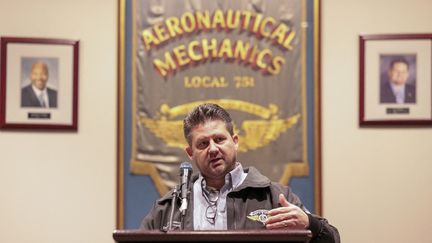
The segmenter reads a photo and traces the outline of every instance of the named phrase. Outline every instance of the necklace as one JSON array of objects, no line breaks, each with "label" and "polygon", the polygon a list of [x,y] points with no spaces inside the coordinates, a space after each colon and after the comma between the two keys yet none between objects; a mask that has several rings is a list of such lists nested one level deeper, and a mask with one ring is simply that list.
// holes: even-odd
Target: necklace
[{"label": "necklace", "polygon": [[216,224],[215,223],[217,212],[217,205],[219,197],[219,190],[218,190],[214,188],[205,186],[205,182],[202,178],[201,183],[202,195],[206,201],[208,205],[205,212],[207,221],[212,224]]}]

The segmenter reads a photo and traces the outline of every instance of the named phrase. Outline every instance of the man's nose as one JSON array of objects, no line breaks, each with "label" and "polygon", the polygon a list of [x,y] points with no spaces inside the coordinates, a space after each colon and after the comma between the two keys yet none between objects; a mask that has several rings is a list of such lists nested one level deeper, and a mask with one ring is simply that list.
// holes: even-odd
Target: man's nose
[{"label": "man's nose", "polygon": [[212,140],[211,140],[209,144],[209,151],[210,155],[214,155],[216,153],[217,155],[218,149],[217,144]]}]

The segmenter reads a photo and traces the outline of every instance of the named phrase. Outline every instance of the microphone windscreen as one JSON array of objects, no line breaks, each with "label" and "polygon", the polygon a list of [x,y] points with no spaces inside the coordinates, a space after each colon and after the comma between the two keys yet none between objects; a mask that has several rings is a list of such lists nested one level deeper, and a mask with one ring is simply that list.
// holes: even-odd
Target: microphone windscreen
[{"label": "microphone windscreen", "polygon": [[180,166],[180,174],[183,174],[184,170],[188,170],[190,172],[189,175],[193,170],[191,163],[187,162],[182,162]]}]

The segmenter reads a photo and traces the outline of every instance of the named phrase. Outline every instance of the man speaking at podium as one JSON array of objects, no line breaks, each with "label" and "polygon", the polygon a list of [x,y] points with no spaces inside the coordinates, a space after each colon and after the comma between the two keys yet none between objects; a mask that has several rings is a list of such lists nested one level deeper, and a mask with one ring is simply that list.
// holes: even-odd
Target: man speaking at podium
[{"label": "man speaking at podium", "polygon": [[194,162],[200,173],[191,179],[191,191],[185,204],[190,206],[187,210],[182,209],[184,203],[175,203],[174,209],[171,207],[175,193],[171,192],[155,202],[154,207],[143,220],[141,228],[148,230],[166,230],[167,224],[171,230],[172,219],[181,221],[179,228],[186,230],[237,230],[260,229],[309,229],[312,233],[312,242],[340,242],[339,234],[336,228],[329,224],[326,219],[310,214],[300,200],[292,191],[290,187],[272,182],[253,167],[245,168],[237,160],[237,153],[239,138],[233,131],[233,122],[228,112],[216,104],[203,104],[194,108],[184,119],[184,134],[189,146],[185,149],[190,159]]}]

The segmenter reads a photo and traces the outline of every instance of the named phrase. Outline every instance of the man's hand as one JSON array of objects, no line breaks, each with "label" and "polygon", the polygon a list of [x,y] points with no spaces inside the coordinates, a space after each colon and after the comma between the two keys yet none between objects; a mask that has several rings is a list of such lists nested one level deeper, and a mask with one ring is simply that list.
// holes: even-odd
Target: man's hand
[{"label": "man's hand", "polygon": [[309,225],[309,219],[307,215],[303,210],[296,206],[288,202],[284,195],[280,193],[279,198],[279,202],[281,207],[273,209],[268,212],[268,218],[266,222],[266,229],[279,229],[283,228],[296,229],[306,229]]}]

